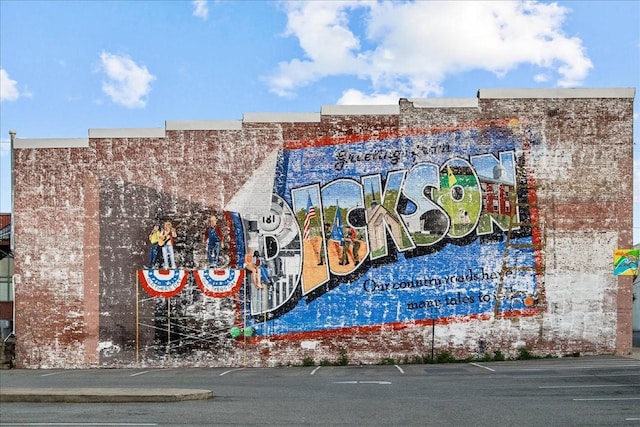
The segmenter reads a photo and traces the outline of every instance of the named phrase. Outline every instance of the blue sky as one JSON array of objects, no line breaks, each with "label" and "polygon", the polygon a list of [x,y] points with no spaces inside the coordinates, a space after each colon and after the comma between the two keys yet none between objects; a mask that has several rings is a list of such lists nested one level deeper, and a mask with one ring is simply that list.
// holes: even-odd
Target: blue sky
[{"label": "blue sky", "polygon": [[[165,120],[239,120],[245,112],[318,112],[323,104],[396,104],[399,97],[474,97],[479,88],[616,87],[640,87],[640,1],[480,2],[417,2],[305,1],[285,2],[247,1],[34,1],[0,0],[0,212],[10,212],[10,176],[9,129],[22,138],[58,138],[87,137],[89,128],[164,127]],[[634,103],[634,243],[640,243],[640,153],[638,101]]]}]

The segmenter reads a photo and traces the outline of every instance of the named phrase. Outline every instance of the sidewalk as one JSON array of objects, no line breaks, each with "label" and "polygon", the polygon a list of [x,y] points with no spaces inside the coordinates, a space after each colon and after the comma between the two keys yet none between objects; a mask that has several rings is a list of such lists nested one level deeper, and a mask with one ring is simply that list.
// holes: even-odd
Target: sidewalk
[{"label": "sidewalk", "polygon": [[132,388],[3,388],[0,394],[0,402],[54,402],[77,403],[105,403],[128,402],[171,402],[193,400],[206,400],[213,397],[213,393],[209,390],[160,388],[156,389]]}]

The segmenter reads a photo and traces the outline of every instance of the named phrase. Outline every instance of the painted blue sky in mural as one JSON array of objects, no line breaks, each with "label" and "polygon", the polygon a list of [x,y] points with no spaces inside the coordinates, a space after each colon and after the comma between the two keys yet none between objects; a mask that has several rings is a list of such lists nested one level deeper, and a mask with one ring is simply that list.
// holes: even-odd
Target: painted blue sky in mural
[{"label": "painted blue sky in mural", "polygon": [[[498,229],[500,212],[490,208],[494,191],[481,191],[479,180],[512,188],[516,181],[516,155],[521,156],[526,139],[522,127],[509,125],[490,125],[497,136],[467,156],[468,146],[478,139],[479,129],[451,130],[370,142],[314,146],[281,152],[280,164],[282,172],[277,178],[275,191],[293,203],[296,210],[304,209],[309,201],[338,207],[344,211],[363,206],[367,210],[368,222],[362,226],[359,240],[369,249],[357,263],[355,255],[329,255],[328,264],[333,275],[317,282],[311,294],[269,311],[273,315],[267,323],[257,301],[252,326],[261,334],[282,334],[379,325],[488,315],[533,312],[540,291],[535,273],[536,259],[532,243],[536,242],[533,230],[509,229],[510,240],[495,237],[507,233],[505,223]],[[401,192],[414,199],[418,217],[426,219],[419,228],[411,215],[393,211],[399,205],[388,205],[386,195]],[[430,239],[436,232],[436,221],[427,218],[436,213],[451,216],[439,237]],[[337,214],[327,240],[343,241],[342,221]],[[370,186],[381,204],[389,207],[384,214],[363,198]],[[511,202],[526,204],[528,195],[511,193]],[[398,227],[385,228],[377,215],[383,215],[387,224],[404,224],[405,235]],[[316,267],[316,259],[303,254],[302,259],[313,261],[302,266],[309,272]],[[306,161],[310,156],[336,160],[319,164]],[[393,243],[375,238],[381,232],[393,237]],[[451,195],[461,187],[463,196],[457,200]],[[344,271],[339,270],[350,258],[355,262]],[[457,215],[459,211],[472,220],[466,222]],[[303,252],[313,249],[312,243],[303,246]],[[429,148],[430,156],[424,155],[421,147]],[[422,188],[434,189],[427,195]],[[497,222],[489,225],[490,217]]]},{"label": "painted blue sky in mural", "polygon": [[[239,120],[246,112],[317,112],[323,104],[396,104],[399,97],[474,97],[478,88],[524,87],[640,87],[640,25],[640,1],[481,2],[266,2],[196,1],[77,2],[3,0],[0,4],[0,103],[0,212],[11,211],[10,182],[9,130],[16,130],[18,137],[86,137],[88,128],[130,128],[163,127],[165,120]],[[634,182],[639,189],[638,106],[636,101],[634,161]],[[634,242],[640,243],[640,196],[634,191]],[[465,31],[452,24],[453,19],[464,23]]]}]

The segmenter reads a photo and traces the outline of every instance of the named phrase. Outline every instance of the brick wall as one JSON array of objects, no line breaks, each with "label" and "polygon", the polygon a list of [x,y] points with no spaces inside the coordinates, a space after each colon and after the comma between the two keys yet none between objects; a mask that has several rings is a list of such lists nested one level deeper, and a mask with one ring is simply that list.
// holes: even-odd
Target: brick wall
[{"label": "brick wall", "polygon": [[[612,276],[612,249],[631,247],[632,117],[633,90],[585,90],[570,91],[479,91],[479,98],[452,102],[401,99],[397,107],[335,107],[306,121],[284,116],[264,116],[218,126],[216,122],[174,123],[161,130],[99,130],[77,143],[43,140],[16,140],[15,159],[16,364],[25,367],[152,366],[262,366],[348,358],[350,362],[376,363],[385,358],[407,360],[430,353],[433,329],[437,352],[447,351],[460,357],[498,350],[513,355],[522,347],[541,355],[627,353],[631,351],[631,278]],[[177,229],[175,248],[178,267],[186,279],[185,289],[167,299],[153,294],[140,281],[140,270],[162,290],[168,273],[146,269],[149,230],[169,219]],[[520,203],[518,218],[535,224],[509,231],[508,218],[488,215],[481,205],[481,183],[492,182],[491,171],[498,163],[506,172],[503,181],[513,207]],[[356,228],[362,252],[358,265],[339,265],[339,252],[321,223],[334,223],[338,208],[341,221]],[[220,218],[226,243],[221,252],[226,268],[216,271],[208,269],[202,233],[211,214]],[[244,255],[259,248],[270,268],[272,284],[259,291],[243,266]],[[308,198],[313,204],[317,215],[309,220],[310,238],[302,238]],[[509,262],[530,269],[508,276],[504,271]],[[376,205],[382,205],[384,226],[373,225]],[[508,239],[529,245],[524,250],[509,246]],[[232,274],[245,274],[232,289]],[[234,338],[243,328],[250,337]],[[384,229],[382,242],[373,239]],[[425,215],[413,218],[412,210]]]}]

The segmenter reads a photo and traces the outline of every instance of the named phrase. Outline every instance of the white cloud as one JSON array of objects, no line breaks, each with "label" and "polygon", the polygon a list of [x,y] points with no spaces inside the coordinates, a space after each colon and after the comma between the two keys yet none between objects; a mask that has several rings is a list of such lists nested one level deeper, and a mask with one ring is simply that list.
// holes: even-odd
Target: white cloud
[{"label": "white cloud", "polygon": [[[300,1],[285,4],[288,20],[286,34],[297,38],[305,56],[282,62],[268,79],[271,91],[282,96],[293,95],[298,88],[315,82],[327,76],[352,75],[370,81],[372,95],[365,95],[364,99],[395,91],[402,96],[421,97],[442,93],[441,85],[447,76],[473,70],[487,70],[501,77],[522,64],[531,64],[533,71],[532,80],[540,82],[541,76],[556,79],[557,86],[576,86],[585,78],[592,66],[579,38],[565,36],[562,27],[568,11],[554,3],[524,2],[520,1],[504,2],[493,1],[481,2],[422,1],[414,2]],[[356,14],[365,16],[360,23],[365,27],[360,39],[350,27],[350,18]]]},{"label": "white cloud", "polygon": [[17,87],[17,81],[11,79],[5,69],[0,68],[0,101],[15,101],[20,97],[20,93]]},{"label": "white cloud", "polygon": [[151,89],[150,83],[156,79],[147,69],[146,66],[140,66],[127,56],[120,56],[106,52],[102,52],[100,56],[101,62],[101,70],[105,73],[108,80],[103,82],[102,87],[103,92],[115,103],[130,108],[140,108],[146,106],[146,98]]},{"label": "white cloud", "polygon": [[545,83],[549,81],[550,80],[550,76],[546,74],[542,73],[540,73],[535,75],[534,74],[533,80],[536,82],[541,83]]},{"label": "white cloud", "polygon": [[209,12],[207,2],[206,0],[194,0],[192,2],[194,10],[193,11],[193,15],[202,19],[205,20],[208,18],[208,14]]},{"label": "white cloud", "polygon": [[393,91],[389,93],[381,94],[374,94],[368,95],[356,89],[349,89],[344,92],[336,104],[343,105],[398,105],[398,100],[401,96],[397,92]]}]

